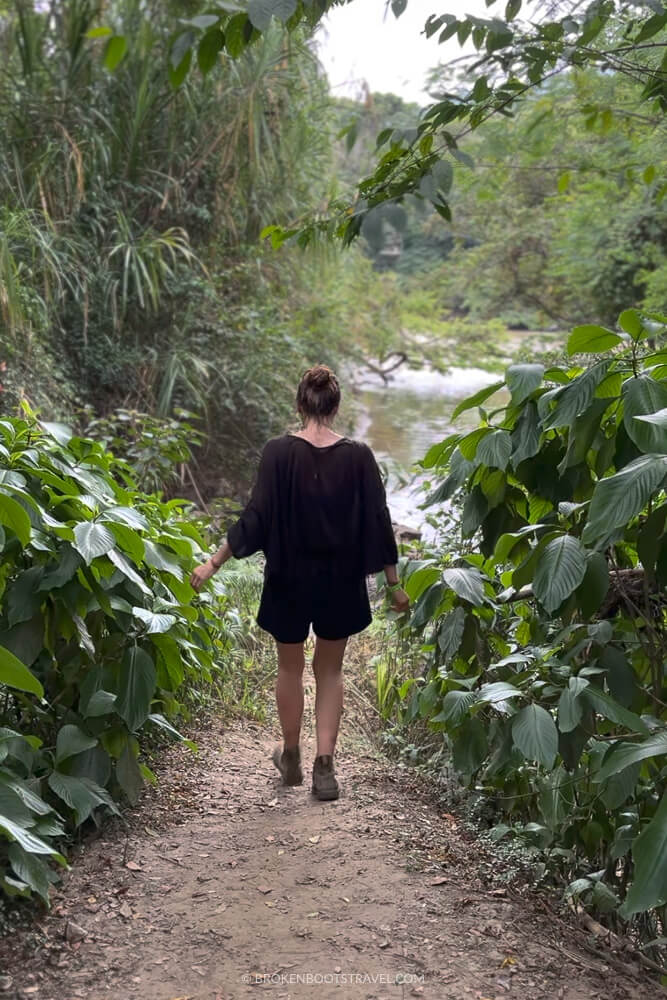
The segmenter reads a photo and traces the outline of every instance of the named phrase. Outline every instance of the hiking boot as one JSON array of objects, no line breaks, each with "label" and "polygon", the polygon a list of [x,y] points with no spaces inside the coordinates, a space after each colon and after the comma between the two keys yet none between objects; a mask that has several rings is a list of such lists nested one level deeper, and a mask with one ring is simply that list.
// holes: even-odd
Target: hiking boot
[{"label": "hiking boot", "polygon": [[300,749],[299,747],[281,750],[279,746],[275,748],[271,759],[281,775],[285,785],[291,786],[300,785],[303,781],[303,774],[301,766]]},{"label": "hiking boot", "polygon": [[339,785],[336,779],[333,762],[333,757],[330,755],[323,755],[316,758],[313,766],[312,783],[312,794],[316,796],[319,800],[327,801],[338,799],[340,792]]}]

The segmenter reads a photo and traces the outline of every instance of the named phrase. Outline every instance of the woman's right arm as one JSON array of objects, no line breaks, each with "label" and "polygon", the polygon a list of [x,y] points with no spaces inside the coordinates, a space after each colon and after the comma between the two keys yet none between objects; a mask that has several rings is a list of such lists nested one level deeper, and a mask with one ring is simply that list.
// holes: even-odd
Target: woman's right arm
[{"label": "woman's right arm", "polygon": [[210,579],[233,554],[229,543],[226,539],[216,553],[203,564],[197,567],[193,572],[190,579],[190,585],[198,592],[205,582]]},{"label": "woman's right arm", "polygon": [[238,520],[228,531],[227,538],[212,557],[192,572],[190,583],[194,590],[199,590],[229,558],[244,558],[264,548],[267,518],[270,496],[270,474],[271,460],[267,444],[262,452],[256,480],[250,499]]}]

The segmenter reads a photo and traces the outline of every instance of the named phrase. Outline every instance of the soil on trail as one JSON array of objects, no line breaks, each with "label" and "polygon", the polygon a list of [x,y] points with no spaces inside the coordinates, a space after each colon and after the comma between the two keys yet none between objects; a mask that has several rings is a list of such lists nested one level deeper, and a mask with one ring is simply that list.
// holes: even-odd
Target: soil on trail
[{"label": "soil on trail", "polygon": [[409,772],[395,768],[348,732],[337,761],[344,795],[335,803],[319,803],[309,795],[308,767],[312,760],[312,741],[305,742],[306,782],[296,789],[283,788],[269,759],[273,743],[265,729],[246,722],[225,731],[219,724],[202,735],[198,757],[177,746],[170,751],[172,765],[131,818],[130,832],[107,830],[85,847],[56,897],[54,911],[16,943],[7,969],[14,982],[6,996],[44,1000],[236,1000],[248,997],[302,998],[454,998],[546,1000],[643,1000],[664,995],[648,975],[581,946],[576,932],[546,908],[540,897],[501,886],[494,878],[494,861],[452,816],[440,812],[428,787]]}]

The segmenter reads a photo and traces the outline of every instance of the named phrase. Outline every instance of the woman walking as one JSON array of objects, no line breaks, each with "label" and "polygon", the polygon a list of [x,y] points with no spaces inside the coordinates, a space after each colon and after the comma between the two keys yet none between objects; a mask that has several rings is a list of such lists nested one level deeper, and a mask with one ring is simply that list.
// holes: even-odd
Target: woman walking
[{"label": "woman walking", "polygon": [[316,683],[315,705],[317,749],[312,775],[312,793],[322,800],[338,799],[339,791],[333,760],[343,702],[342,664],[348,637],[365,629],[372,621],[365,577],[383,570],[395,611],[408,609],[409,599],[399,586],[396,566],[398,554],[382,481],[373,453],[368,446],[335,433],[331,426],[340,406],[341,393],[338,380],[331,370],[321,365],[308,370],[299,383],[296,402],[303,426],[301,431],[270,440],[264,448],[250,501],[217,553],[192,573],[191,584],[197,590],[232,556],[242,558],[263,550],[266,560],[264,585],[257,621],[276,640],[278,657],[276,700],[285,745],[274,752],[273,760],[287,786],[303,782],[299,741],[303,710],[304,643],[312,625],[316,638],[313,666]]}]

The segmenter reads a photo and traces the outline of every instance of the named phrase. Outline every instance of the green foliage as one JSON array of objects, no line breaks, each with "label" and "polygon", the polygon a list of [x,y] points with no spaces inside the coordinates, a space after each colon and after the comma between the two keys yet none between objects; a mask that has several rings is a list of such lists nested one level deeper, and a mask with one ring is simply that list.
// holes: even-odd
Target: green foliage
[{"label": "green foliage", "polygon": [[190,423],[195,415],[177,408],[173,418],[162,418],[123,409],[117,410],[110,416],[91,419],[87,424],[85,433],[99,441],[103,446],[128,463],[141,489],[150,492],[174,485],[182,475],[183,468],[192,458],[192,449],[203,442],[203,434]]},{"label": "green foliage", "polygon": [[75,435],[62,425],[39,424],[30,416],[0,421],[0,540],[3,552],[0,592],[0,815],[2,884],[7,893],[38,893],[46,902],[52,874],[47,859],[66,863],[57,845],[66,831],[107,811],[116,812],[119,797],[135,800],[143,782],[139,740],[161,728],[180,738],[170,719],[188,715],[183,692],[202,690],[220,675],[214,656],[228,646],[230,604],[218,582],[193,605],[188,573],[203,550],[203,537],[185,514],[183,501],[165,501],[138,491],[126,462],[114,458],[99,442]]},{"label": "green foliage", "polygon": [[[173,21],[174,5],[127,0],[104,9],[110,24],[99,25],[100,5],[75,0],[54,12],[37,9],[26,19],[19,4],[0,17],[0,47],[4,70],[0,90],[0,350],[3,412],[14,413],[24,397],[42,412],[70,421],[82,405],[103,419],[120,410],[151,415],[129,421],[144,442],[109,426],[98,427],[120,452],[139,462],[142,486],[174,488],[174,466],[182,464],[182,443],[193,445],[205,471],[192,468],[207,497],[227,477],[233,488],[247,485],[251,463],[267,436],[284,428],[287,407],[280,404],[294,371],[307,365],[318,328],[302,337],[293,334],[322,286],[335,278],[337,259],[322,255],[320,280],[313,282],[313,268],[294,253],[280,259],[255,245],[266,216],[283,224],[319,201],[328,191],[330,152],[326,89],[304,35],[286,32],[276,21],[240,59],[219,59],[223,35],[192,4],[187,24]],[[194,438],[162,450],[162,458],[147,445],[150,418],[177,419],[180,408],[198,414],[209,437],[206,449]],[[211,70],[206,79],[183,76],[177,90],[171,85],[186,65],[190,36],[207,39],[199,57]],[[326,330],[332,362],[337,343]],[[161,429],[178,438],[176,424]],[[176,22],[181,41],[170,36]]]},{"label": "green foliage", "polygon": [[[536,839],[552,866],[571,878],[586,870],[594,906],[627,917],[663,906],[667,898],[664,861],[667,743],[665,665],[667,654],[667,440],[661,415],[667,390],[665,354],[656,344],[667,334],[667,318],[629,310],[620,315],[619,333],[594,326],[577,327],[567,344],[576,357],[572,366],[512,365],[505,374],[511,402],[494,409],[494,386],[459,406],[478,406],[481,422],[475,431],[455,434],[431,449],[422,464],[441,485],[431,492],[430,504],[463,498],[462,543],[457,553],[405,565],[404,574],[414,607],[405,635],[423,636],[424,679],[409,690],[416,713],[447,739],[454,764],[468,783],[493,799],[519,837]],[[584,358],[578,351],[608,351]],[[499,836],[511,829],[503,822]]]}]

